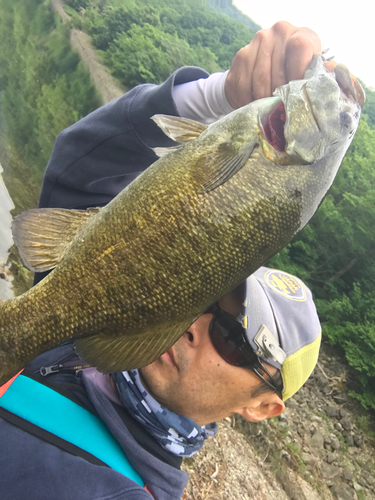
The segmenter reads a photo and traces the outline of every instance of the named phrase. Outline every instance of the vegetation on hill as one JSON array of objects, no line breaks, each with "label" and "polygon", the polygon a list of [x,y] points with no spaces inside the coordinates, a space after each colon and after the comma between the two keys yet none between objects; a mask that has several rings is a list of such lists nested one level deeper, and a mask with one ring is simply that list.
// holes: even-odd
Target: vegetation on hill
[{"label": "vegetation on hill", "polygon": [[206,6],[199,7],[185,0],[140,0],[136,2],[132,0],[107,0],[67,0],[68,5],[78,11],[85,9],[84,15],[74,17],[76,25],[91,35],[93,43],[98,50],[102,51],[103,58],[115,76],[127,87],[146,82],[153,83],[161,83],[176,69],[184,65],[197,65],[211,72],[228,69],[235,54],[239,49],[250,42],[256,32],[243,24],[225,15],[216,12]]},{"label": "vegetation on hill", "polygon": [[8,189],[16,205],[16,213],[30,207],[30,196],[35,204],[35,185],[39,186],[55,140],[58,133],[98,106],[95,91],[77,55],[70,49],[68,28],[64,27],[54,16],[49,8],[49,2],[40,0],[0,0],[0,125],[2,145],[6,139],[6,154],[3,148],[2,162]]}]

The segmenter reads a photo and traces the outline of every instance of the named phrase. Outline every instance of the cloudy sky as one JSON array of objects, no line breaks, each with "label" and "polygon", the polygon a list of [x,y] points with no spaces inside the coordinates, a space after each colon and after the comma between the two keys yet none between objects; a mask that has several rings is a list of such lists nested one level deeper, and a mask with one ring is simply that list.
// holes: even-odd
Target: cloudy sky
[{"label": "cloudy sky", "polygon": [[335,56],[335,60],[346,65],[354,75],[359,77],[368,86],[375,89],[375,65],[374,61],[375,41],[373,18],[372,3],[367,0],[357,0],[349,4],[345,2],[331,2],[327,0],[314,0],[309,11],[308,4],[303,3],[299,0],[268,0],[264,2],[249,2],[249,0],[234,0],[234,4],[263,28],[270,28],[276,21],[285,20],[297,26],[305,26],[314,30],[320,37],[324,48],[330,48],[330,54]]}]

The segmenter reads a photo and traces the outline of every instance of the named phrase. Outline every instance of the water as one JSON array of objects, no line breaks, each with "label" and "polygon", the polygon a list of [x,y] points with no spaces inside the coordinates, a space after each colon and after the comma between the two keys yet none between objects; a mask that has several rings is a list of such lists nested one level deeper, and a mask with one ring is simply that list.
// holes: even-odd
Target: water
[{"label": "water", "polygon": [[[0,273],[2,271],[9,254],[8,249],[12,246],[13,242],[11,231],[11,225],[12,217],[10,213],[14,206],[4,182],[2,175],[3,170],[0,163]],[[6,299],[14,296],[13,290],[11,282],[0,278],[0,299]]]}]

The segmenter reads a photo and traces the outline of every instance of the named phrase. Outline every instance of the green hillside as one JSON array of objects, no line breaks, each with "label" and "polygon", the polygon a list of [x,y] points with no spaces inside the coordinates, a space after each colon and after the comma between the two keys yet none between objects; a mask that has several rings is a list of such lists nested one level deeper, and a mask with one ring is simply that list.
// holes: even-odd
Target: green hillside
[{"label": "green hillside", "polygon": [[0,139],[1,161],[7,186],[16,207],[16,213],[36,205],[40,183],[56,137],[59,132],[79,119],[98,106],[95,91],[77,55],[69,47],[69,30],[52,14],[48,1],[34,0],[0,0]]},{"label": "green hillside", "polygon": [[184,65],[198,65],[210,72],[228,69],[234,56],[239,49],[250,42],[256,32],[241,22],[219,13],[204,5],[197,8],[196,2],[180,0],[140,0],[136,2],[132,0],[109,0],[105,2],[101,0],[67,0],[68,5],[78,13],[72,12],[75,25],[91,35],[94,46],[102,52],[103,59],[116,77],[128,88],[143,82],[160,83],[164,80],[176,69]]}]

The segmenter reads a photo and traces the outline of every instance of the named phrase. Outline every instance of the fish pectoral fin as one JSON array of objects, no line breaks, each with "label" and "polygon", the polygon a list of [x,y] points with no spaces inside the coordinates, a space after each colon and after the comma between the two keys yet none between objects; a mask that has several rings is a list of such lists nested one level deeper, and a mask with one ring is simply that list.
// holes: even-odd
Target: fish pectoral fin
[{"label": "fish pectoral fin", "polygon": [[192,321],[186,322],[187,321],[164,325],[160,325],[158,329],[154,328],[138,334],[116,336],[105,334],[101,334],[81,338],[76,341],[75,349],[80,358],[103,373],[109,373],[119,371],[123,371],[143,367],[153,362],[172,346],[190,325]]},{"label": "fish pectoral fin", "polygon": [[215,189],[226,182],[239,171],[249,158],[255,148],[254,144],[249,145],[238,149],[234,147],[232,141],[228,140],[229,141],[219,144],[217,148],[203,159],[204,164],[200,170],[199,168],[199,175],[200,179],[197,179],[202,185],[201,193],[206,193]]},{"label": "fish pectoral fin", "polygon": [[160,114],[156,114],[150,118],[162,129],[162,130],[168,137],[177,142],[181,143],[185,143],[197,138],[200,134],[206,130],[208,126],[200,123],[196,121],[184,118]]},{"label": "fish pectoral fin", "polygon": [[91,208],[87,210],[47,209],[33,209],[22,213],[13,220],[12,227],[13,238],[23,264],[28,269],[34,272],[43,272],[54,268],[62,261],[75,236],[90,219],[94,215],[101,209],[99,208]]}]

